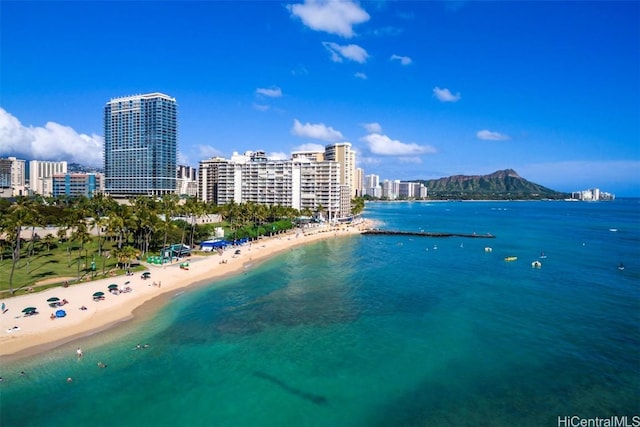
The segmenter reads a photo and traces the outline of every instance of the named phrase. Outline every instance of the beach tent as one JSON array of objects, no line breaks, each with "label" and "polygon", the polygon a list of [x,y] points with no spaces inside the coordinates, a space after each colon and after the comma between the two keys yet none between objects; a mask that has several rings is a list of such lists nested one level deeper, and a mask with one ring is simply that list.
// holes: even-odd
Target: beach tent
[{"label": "beach tent", "polygon": [[205,251],[211,251],[214,249],[220,248],[224,248],[230,244],[230,243],[224,240],[212,240],[208,241],[204,241],[200,243],[200,250]]},{"label": "beach tent", "polygon": [[55,316],[58,318],[65,317],[66,315],[66,314],[65,310],[58,310],[55,312]]}]

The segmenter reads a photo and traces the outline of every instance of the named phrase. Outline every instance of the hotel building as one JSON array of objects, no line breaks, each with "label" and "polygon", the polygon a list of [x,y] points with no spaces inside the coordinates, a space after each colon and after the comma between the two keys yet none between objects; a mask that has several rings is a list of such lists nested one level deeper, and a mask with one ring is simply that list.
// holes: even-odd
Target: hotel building
[{"label": "hotel building", "polygon": [[167,194],[175,194],[177,189],[176,175],[177,157],[177,108],[175,99],[161,93],[148,94],[114,98],[106,104],[104,112],[104,151],[105,173],[105,192],[113,197],[128,197],[141,195],[160,196]]},{"label": "hotel building", "polygon": [[29,162],[29,184],[31,192],[45,196],[45,197],[52,196],[53,192],[52,183],[52,177],[57,174],[67,174],[67,161],[62,161],[58,162],[52,161],[45,161],[33,160]]},{"label": "hotel building", "polygon": [[317,156],[297,156],[290,160],[272,160],[267,158],[263,151],[242,154],[234,153],[230,160],[217,157],[200,162],[198,177],[198,195],[201,200],[219,205],[227,204],[232,201],[236,203],[251,202],[268,205],[282,205],[300,210],[309,209],[313,212],[321,211],[330,219],[348,216],[350,203],[345,206],[341,204],[342,186],[339,181],[341,173],[341,166],[339,162],[324,160],[317,161]]},{"label": "hotel building", "polygon": [[6,158],[0,158],[0,197],[8,198],[18,196],[27,196],[26,183],[25,160],[18,159],[14,157],[8,157]]},{"label": "hotel building", "polygon": [[102,191],[104,178],[103,174],[95,173],[64,173],[62,174],[56,174],[51,177],[52,187],[52,196],[57,197],[61,196],[76,197],[83,196],[91,199],[95,194]]}]

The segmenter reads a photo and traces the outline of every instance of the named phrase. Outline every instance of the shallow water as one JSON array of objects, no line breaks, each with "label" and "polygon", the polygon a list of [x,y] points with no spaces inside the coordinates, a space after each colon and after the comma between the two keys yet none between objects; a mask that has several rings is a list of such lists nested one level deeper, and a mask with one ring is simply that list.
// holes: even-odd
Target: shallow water
[{"label": "shallow water", "polygon": [[[557,416],[601,417],[640,414],[640,203],[636,199],[602,203],[541,202],[368,203],[366,216],[382,222],[387,229],[493,234],[497,239],[433,238],[397,236],[360,236],[332,239],[292,250],[226,281],[188,290],[150,318],[0,368],[0,424],[4,426],[97,425],[336,426],[502,426],[557,425]],[[543,250],[542,269],[530,268]],[[80,361],[74,356],[78,344],[86,354]],[[135,344],[149,342],[149,349],[135,349]],[[504,256],[518,256],[517,262],[504,262]],[[98,369],[100,360],[109,366]]]}]

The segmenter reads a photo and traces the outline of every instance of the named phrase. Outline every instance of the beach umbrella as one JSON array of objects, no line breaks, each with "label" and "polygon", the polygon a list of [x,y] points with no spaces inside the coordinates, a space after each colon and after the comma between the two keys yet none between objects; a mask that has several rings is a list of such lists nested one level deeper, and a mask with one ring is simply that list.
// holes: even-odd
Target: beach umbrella
[{"label": "beach umbrella", "polygon": [[57,297],[52,297],[48,299],[47,298],[47,302],[51,303],[52,302],[58,302],[59,300],[59,298]]},{"label": "beach umbrella", "polygon": [[55,313],[56,317],[61,318],[59,317],[64,317],[66,316],[66,312],[63,310],[57,310]]},{"label": "beach umbrella", "polygon": [[37,311],[37,308],[35,307],[28,307],[22,310],[23,313],[28,313]]},{"label": "beach umbrella", "polygon": [[118,287],[118,285],[116,284],[110,284],[108,287],[109,290],[117,289]]},{"label": "beach umbrella", "polygon": [[141,274],[144,276],[149,276],[151,273],[148,271],[146,271]]},{"label": "beach umbrella", "polygon": [[93,295],[93,297],[100,297],[104,295],[104,292],[103,292],[97,291],[99,292],[95,292]]}]

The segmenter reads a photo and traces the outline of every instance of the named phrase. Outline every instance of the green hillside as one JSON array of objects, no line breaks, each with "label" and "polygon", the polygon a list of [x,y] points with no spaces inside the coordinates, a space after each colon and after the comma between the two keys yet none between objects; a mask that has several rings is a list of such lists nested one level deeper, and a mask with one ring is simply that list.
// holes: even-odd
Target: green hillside
[{"label": "green hillside", "polygon": [[529,181],[519,176],[517,172],[511,169],[506,169],[487,175],[458,175],[432,180],[419,180],[413,181],[423,183],[428,189],[428,198],[433,199],[461,199],[465,200],[482,199],[563,199],[570,196],[565,193],[559,192]]}]

